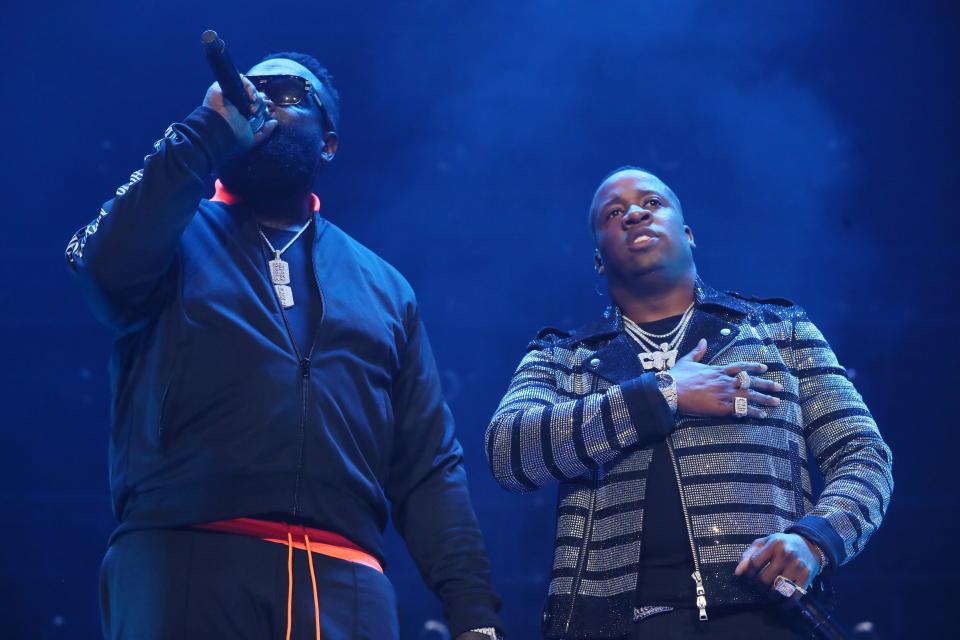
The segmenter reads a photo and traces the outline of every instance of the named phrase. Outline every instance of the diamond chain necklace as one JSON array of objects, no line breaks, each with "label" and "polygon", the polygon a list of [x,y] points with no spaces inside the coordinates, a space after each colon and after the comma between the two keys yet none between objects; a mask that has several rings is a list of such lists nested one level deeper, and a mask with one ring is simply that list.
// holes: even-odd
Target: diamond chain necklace
[{"label": "diamond chain necklace", "polygon": [[[623,317],[625,332],[640,345],[645,352],[637,355],[645,371],[646,370],[656,369],[660,371],[674,367],[679,354],[678,348],[685,335],[694,311],[694,303],[692,302],[685,311],[675,327],[670,331],[664,334],[654,334],[645,330],[624,314]],[[659,344],[653,339],[666,340]]]}]

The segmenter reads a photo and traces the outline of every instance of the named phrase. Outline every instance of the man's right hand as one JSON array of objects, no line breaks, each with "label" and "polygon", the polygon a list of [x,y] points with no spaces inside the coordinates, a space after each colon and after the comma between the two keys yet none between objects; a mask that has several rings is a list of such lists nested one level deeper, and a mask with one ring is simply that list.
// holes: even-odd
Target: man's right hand
[{"label": "man's right hand", "polygon": [[[218,83],[213,83],[206,92],[203,105],[217,111],[227,122],[233,131],[242,151],[246,151],[260,144],[270,136],[277,125],[277,120],[272,117],[274,105],[263,93],[256,92],[254,85],[245,76],[241,76],[245,88],[253,103],[250,114],[244,115],[231,103],[225,99]],[[256,112],[256,108],[260,101],[265,101],[268,111],[268,119],[260,130],[254,135],[249,120],[249,116]]]},{"label": "man's right hand", "polygon": [[734,400],[736,396],[746,397],[749,401],[748,416],[762,419],[768,414],[760,407],[777,407],[780,403],[780,399],[763,393],[779,392],[783,390],[782,386],[775,382],[752,376],[749,390],[738,389],[736,376],[741,370],[751,374],[764,374],[768,366],[755,362],[742,362],[726,365],[713,366],[700,363],[707,349],[707,341],[702,338],[695,348],[678,361],[670,372],[677,385],[678,413],[693,416],[715,416],[734,415]]}]

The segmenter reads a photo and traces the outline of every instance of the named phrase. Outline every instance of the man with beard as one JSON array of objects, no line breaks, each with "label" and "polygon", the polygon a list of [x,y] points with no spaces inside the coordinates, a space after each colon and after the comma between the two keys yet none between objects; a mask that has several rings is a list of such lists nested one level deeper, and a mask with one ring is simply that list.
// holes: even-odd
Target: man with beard
[{"label": "man with beard", "polygon": [[[119,522],[101,567],[101,601],[105,637],[148,639],[321,637],[387,640],[398,636],[395,594],[383,572],[383,531],[390,512],[426,582],[442,601],[453,635],[462,640],[495,637],[499,602],[489,583],[489,565],[467,490],[462,456],[412,290],[396,271],[319,214],[320,202],[311,189],[316,176],[337,151],[338,98],[328,73],[312,56],[273,54],[251,69],[245,82],[252,99],[266,101],[270,121],[257,133],[213,84],[200,108],[170,128],[130,181],[68,245],[67,258],[91,307],[116,335],[111,362],[113,401],[110,461],[113,502]],[[214,198],[202,199],[207,176],[219,174]]]},{"label": "man with beard", "polygon": [[[694,237],[673,191],[653,174],[628,166],[606,176],[590,207],[590,225],[596,244],[595,267],[608,281],[612,304],[603,317],[573,332],[544,329],[530,345],[485,435],[493,475],[508,490],[524,493],[559,481],[554,566],[543,623],[547,638],[641,638],[784,639],[810,636],[796,616],[777,608],[783,599],[770,589],[797,585],[815,597],[824,596],[822,575],[857,556],[884,516],[892,490],[891,454],[861,398],[821,334],[802,309],[783,299],[760,300],[716,291],[699,279],[693,257]],[[815,462],[825,478],[824,488],[815,502],[806,463]]]}]

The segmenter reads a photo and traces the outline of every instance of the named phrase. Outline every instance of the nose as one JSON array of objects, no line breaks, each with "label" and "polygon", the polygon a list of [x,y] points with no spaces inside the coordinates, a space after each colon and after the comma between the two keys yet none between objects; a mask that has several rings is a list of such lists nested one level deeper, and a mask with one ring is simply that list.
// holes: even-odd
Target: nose
[{"label": "nose", "polygon": [[652,216],[651,212],[637,205],[632,204],[622,218],[624,225],[631,225],[648,222]]}]

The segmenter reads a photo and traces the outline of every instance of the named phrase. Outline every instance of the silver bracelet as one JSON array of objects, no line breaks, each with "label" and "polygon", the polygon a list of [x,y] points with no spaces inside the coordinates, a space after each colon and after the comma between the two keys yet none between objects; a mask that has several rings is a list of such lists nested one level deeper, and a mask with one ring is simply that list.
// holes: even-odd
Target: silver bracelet
[{"label": "silver bracelet", "polygon": [[829,559],[819,545],[811,539],[801,534],[797,534],[806,542],[808,547],[812,546],[819,563],[821,573],[829,564]]},{"label": "silver bracelet", "polygon": [[818,556],[818,559],[820,563],[820,571],[822,572],[829,564],[829,559],[819,545],[812,541],[810,541],[814,548]]}]

